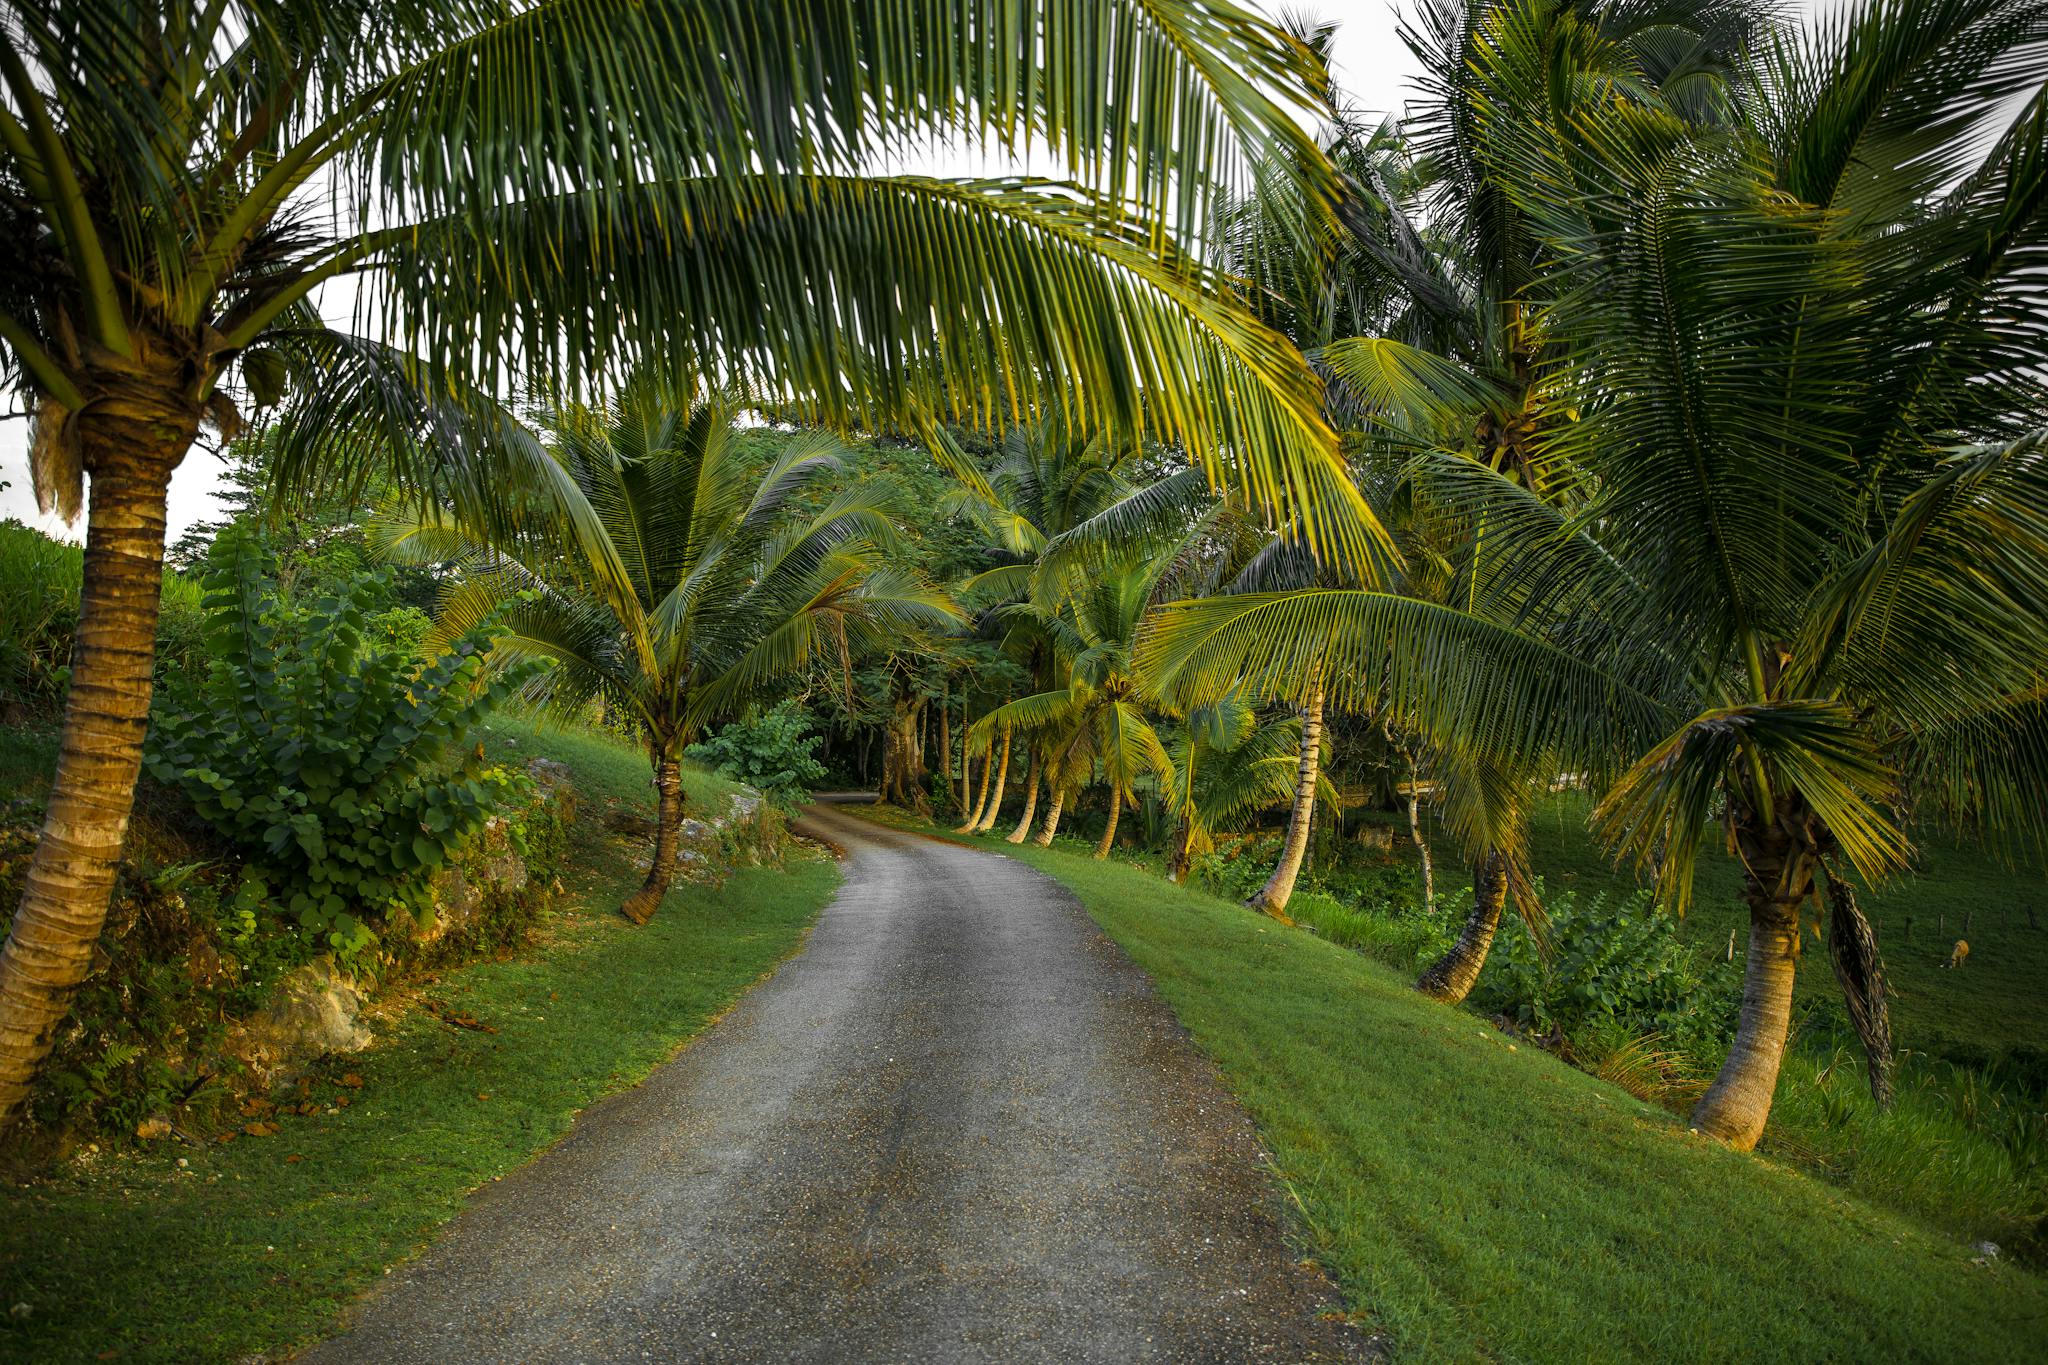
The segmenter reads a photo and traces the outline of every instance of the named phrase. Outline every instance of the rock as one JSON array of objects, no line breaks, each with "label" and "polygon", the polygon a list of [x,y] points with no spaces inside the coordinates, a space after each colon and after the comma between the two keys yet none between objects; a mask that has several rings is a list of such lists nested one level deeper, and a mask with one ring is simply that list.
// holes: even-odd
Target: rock
[{"label": "rock", "polygon": [[607,811],[605,818],[606,829],[631,838],[653,840],[658,828],[654,819],[629,806],[617,805]]},{"label": "rock", "polygon": [[327,957],[292,970],[278,984],[263,1008],[231,1027],[222,1051],[242,1062],[260,1086],[266,1087],[313,1060],[328,1054],[360,1051],[373,1041],[372,1033],[359,1019],[367,999],[364,992]]},{"label": "rock", "polygon": [[1988,1260],[1995,1259],[2001,1254],[2001,1250],[1997,1243],[1986,1240],[1975,1243],[1972,1248],[1980,1256]]},{"label": "rock", "polygon": [[565,824],[573,821],[577,807],[577,796],[573,783],[571,770],[565,764],[545,758],[534,758],[527,763],[526,770],[535,785],[541,800],[553,805],[560,820]]}]

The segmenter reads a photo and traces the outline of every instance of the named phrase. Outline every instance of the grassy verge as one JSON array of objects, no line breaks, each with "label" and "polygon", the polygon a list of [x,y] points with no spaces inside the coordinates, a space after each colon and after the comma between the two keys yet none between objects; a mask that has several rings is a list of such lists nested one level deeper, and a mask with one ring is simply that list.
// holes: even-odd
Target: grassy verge
[{"label": "grassy verge", "polygon": [[1616,1360],[2031,1359],[2048,1327],[2048,1281],[2008,1264],[1978,1264],[1967,1245],[1769,1160],[1737,1154],[1688,1134],[1673,1116],[1504,1036],[1468,1013],[1427,1002],[1387,967],[1307,933],[1284,930],[1217,898],[1175,887],[1132,867],[983,839],[1068,884],[1102,926],[1144,969],[1260,1125],[1315,1255],[1333,1271],[1357,1311],[1406,1359]]},{"label": "grassy verge", "polygon": [[[638,851],[605,837],[598,819],[576,825],[578,849],[565,908],[554,917],[546,950],[448,971],[420,992],[494,1031],[454,1026],[418,1009],[384,1022],[376,1049],[334,1065],[309,1088],[322,1112],[284,1118],[276,1135],[199,1148],[171,1142],[143,1153],[104,1153],[49,1180],[0,1192],[0,1305],[26,1305],[26,1314],[0,1318],[0,1359],[219,1361],[304,1342],[330,1330],[341,1308],[389,1266],[418,1252],[475,1188],[521,1164],[560,1137],[581,1107],[641,1079],[793,949],[838,882],[835,867],[817,859],[795,860],[788,870],[739,870],[720,890],[680,887],[646,929],[633,929],[610,912],[638,879]],[[516,731],[517,751],[568,761],[586,794],[648,804],[644,759],[599,739]],[[698,773],[691,794],[708,800],[730,786]],[[637,791],[626,776],[641,761]]]}]

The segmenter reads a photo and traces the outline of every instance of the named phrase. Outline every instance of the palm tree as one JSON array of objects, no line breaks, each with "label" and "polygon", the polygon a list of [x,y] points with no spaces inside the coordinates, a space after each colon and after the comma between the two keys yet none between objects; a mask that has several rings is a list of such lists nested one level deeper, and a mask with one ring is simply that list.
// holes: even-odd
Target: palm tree
[{"label": "palm tree", "polygon": [[[1527,298],[1548,247],[1490,172],[1485,113],[1527,107],[1563,123],[1576,103],[1591,97],[1643,99],[1701,122],[1726,119],[1728,73],[1757,22],[1750,0],[1706,0],[1680,7],[1648,7],[1593,0],[1428,0],[1402,34],[1423,73],[1424,94],[1400,126],[1366,124],[1346,108],[1333,106],[1326,143],[1344,189],[1334,238],[1314,254],[1302,255],[1282,207],[1263,197],[1236,204],[1232,217],[1233,260],[1253,286],[1252,304],[1306,348],[1327,378],[1333,420],[1360,428],[1370,456],[1371,500],[1402,554],[1381,580],[1411,597],[1476,605],[1475,588],[1487,578],[1485,522],[1429,506],[1429,482],[1408,477],[1400,462],[1418,454],[1462,456],[1563,504],[1583,502],[1584,489],[1545,437],[1568,410],[1560,395],[1573,373]],[[1417,984],[1438,999],[1461,1000],[1478,976],[1511,886],[1520,907],[1538,914],[1520,862],[1522,799],[1501,800],[1519,787],[1463,740],[1432,764],[1458,809],[1457,827],[1472,857],[1475,898],[1457,944]],[[1566,60],[1579,78],[1553,82],[1488,80],[1473,59],[1496,27],[1517,31],[1531,51]],[[1275,875],[1251,904],[1284,903],[1307,838],[1306,819],[1297,818]],[[1425,902],[1434,905],[1433,867],[1416,818],[1416,773],[1410,770],[1409,824],[1424,858]],[[1319,718],[1323,691],[1310,687],[1303,703]],[[1414,755],[1415,744],[1387,727],[1389,741]]]},{"label": "palm tree", "polygon": [[[1156,589],[1178,560],[1170,553],[1100,571],[1066,582],[1059,607],[1048,608],[1033,600],[1000,609],[1006,619],[1029,621],[1053,640],[1069,680],[1066,686],[1036,693],[997,709],[977,724],[989,732],[1019,730],[1040,738],[1048,751],[1047,772],[1056,794],[1072,781],[1077,763],[1091,758],[1109,789],[1108,821],[1094,856],[1105,859],[1113,847],[1121,810],[1133,800],[1135,783],[1146,774],[1170,781],[1171,764],[1160,736],[1145,713],[1145,690],[1131,660],[1131,650]],[[1047,822],[1051,828],[1063,803],[1057,794]]]},{"label": "palm tree", "polygon": [[[1284,803],[1300,804],[1299,777],[1304,746],[1302,721],[1291,719],[1261,723],[1258,709],[1234,693],[1187,709],[1167,745],[1171,771],[1166,800],[1175,822],[1168,860],[1168,878],[1177,882],[1186,879],[1194,859],[1214,848],[1214,834],[1237,827],[1256,812]],[[1320,751],[1314,797],[1333,802],[1336,796],[1320,770]],[[1327,747],[1327,738],[1318,738],[1318,751]]]},{"label": "palm tree", "polygon": [[[0,1123],[13,1113],[92,957],[130,812],[146,722],[167,483],[204,426],[231,435],[248,407],[293,397],[280,476],[291,490],[377,462],[480,515],[501,507],[525,451],[466,390],[508,391],[528,364],[573,394],[642,357],[666,353],[768,400],[836,424],[914,422],[938,412],[987,426],[1058,406],[1110,431],[1155,433],[1271,500],[1332,489],[1333,442],[1293,348],[1221,297],[1206,246],[1215,191],[1247,168],[1262,179],[1324,175],[1302,144],[1289,93],[1317,76],[1301,45],[1226,0],[869,0],[820,14],[791,0],[734,6],[690,0],[224,0],[16,0],[0,18],[0,374],[33,411],[32,480],[43,503],[75,516],[92,481],[77,652],[45,827],[0,959]],[[1046,149],[1069,180],[956,180],[863,173],[879,152],[947,136]],[[323,285],[351,281],[368,337],[327,327],[314,307]],[[1196,390],[1231,395],[1220,408],[1191,402]]]},{"label": "palm tree", "polygon": [[[1501,572],[1524,580],[1585,575],[1530,616],[1556,638],[1574,628],[1590,653],[1663,659],[1673,723],[1602,799],[1595,823],[1614,847],[1653,868],[1665,898],[1682,908],[1707,822],[1717,814],[1742,868],[1750,937],[1740,1025],[1725,1066],[1692,1115],[1698,1128],[1745,1149],[1763,1132],[1785,1046],[1803,923],[1827,898],[1828,944],[1854,1017],[1882,1025],[1881,969],[1848,878],[1890,875],[1910,857],[1904,811],[2039,839],[2048,829],[2048,750],[2041,682],[2048,673],[2047,319],[2037,285],[2048,256],[2048,92],[2040,78],[2048,25],[2039,5],[2009,0],[1894,0],[1769,37],[1731,125],[1704,129],[1652,110],[1584,109],[1568,125],[1531,118],[1489,130],[1496,175],[1555,257],[1543,325],[1573,356],[1575,421],[1558,428],[1550,448],[1593,480],[1596,517],[1515,539],[1526,552]],[[1477,63],[1482,79],[1511,83],[1542,60],[1508,27]],[[1888,1092],[1882,1029],[1865,1037],[1876,1092]]]},{"label": "palm tree", "polygon": [[[673,879],[683,804],[680,756],[707,723],[743,705],[762,685],[824,660],[850,669],[854,656],[918,627],[954,625],[958,616],[945,596],[879,564],[894,532],[884,513],[889,490],[872,485],[842,492],[816,511],[792,515],[792,499],[838,467],[834,437],[797,435],[765,470],[753,470],[734,435],[731,408],[719,399],[676,400],[637,386],[606,411],[557,411],[547,421],[548,449],[567,474],[558,494],[505,524],[467,526],[445,515],[387,522],[381,545],[392,558],[458,566],[437,615],[436,637],[456,638],[495,612],[506,630],[492,657],[508,662],[539,657],[551,665],[528,686],[529,698],[572,716],[599,698],[643,732],[658,795],[655,843],[646,881],[620,908],[629,919],[644,924],[659,906]],[[572,553],[562,553],[563,528],[571,528]]]}]

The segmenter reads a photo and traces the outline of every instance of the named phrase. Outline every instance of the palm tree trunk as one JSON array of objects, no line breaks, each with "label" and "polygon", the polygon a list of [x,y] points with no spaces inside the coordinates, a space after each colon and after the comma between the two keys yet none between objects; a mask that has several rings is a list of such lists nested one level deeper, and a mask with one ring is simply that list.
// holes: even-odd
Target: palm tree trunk
[{"label": "palm tree trunk", "polygon": [[1049,847],[1055,835],[1063,809],[1065,792],[1063,787],[1058,785],[1049,778],[1050,800],[1046,816],[1040,831],[1033,838],[1033,843],[1040,847]]},{"label": "palm tree trunk", "polygon": [[1096,860],[1103,860],[1107,858],[1113,846],[1118,825],[1122,801],[1119,793],[1112,788],[1107,825],[1093,855]]},{"label": "palm tree trunk", "polygon": [[1691,1113],[1692,1126],[1742,1151],[1753,1148],[1766,1126],[1787,1041],[1799,944],[1799,908],[1812,893],[1814,866],[1811,847],[1804,836],[1805,811],[1793,793],[1779,793],[1777,820],[1768,822],[1733,795],[1730,800],[1736,846],[1744,869],[1744,895],[1751,917],[1744,990],[1736,1037],[1721,1072]]},{"label": "palm tree trunk", "polygon": [[1429,967],[1417,981],[1417,990],[1438,1000],[1455,1005],[1465,999],[1478,979],[1495,936],[1505,904],[1508,884],[1502,855],[1490,852],[1475,863],[1473,904],[1457,941],[1443,957]]},{"label": "palm tree trunk", "polygon": [[8,1126],[53,1042],[75,989],[88,973],[116,879],[147,733],[162,577],[167,492],[170,476],[197,434],[198,416],[156,393],[130,393],[117,386],[90,416],[73,418],[91,482],[79,615],[59,755],[39,838],[0,958],[0,1130]]},{"label": "palm tree trunk", "polygon": [[955,813],[961,813],[964,804],[955,773],[951,729],[950,706],[950,688],[942,695],[938,716],[939,733],[938,738],[939,759],[944,775],[944,785],[947,802]]},{"label": "palm tree trunk", "polygon": [[[992,759],[993,737],[984,749],[978,796],[974,798],[971,809],[966,820],[954,830],[960,833],[971,832],[979,822],[982,811],[986,805],[992,781]],[[963,770],[971,794],[974,788],[972,760],[970,756],[963,756]]]},{"label": "palm tree trunk", "polygon": [[621,913],[636,924],[647,923],[661,903],[673,881],[684,798],[678,760],[662,757],[656,765],[656,784],[658,793],[656,838],[651,865],[645,883],[620,906]]},{"label": "palm tree trunk", "polygon": [[1011,732],[1006,726],[1003,735],[1000,758],[996,761],[993,793],[973,832],[980,833],[992,829],[999,815],[1006,785],[1007,773],[1011,749]]},{"label": "palm tree trunk", "polygon": [[1027,798],[1020,818],[1012,832],[1006,838],[1006,843],[1021,844],[1028,835],[1034,819],[1040,782],[1038,754],[1034,748],[1029,757],[1027,772]]},{"label": "palm tree trunk", "polygon": [[1433,914],[1436,908],[1434,884],[1432,851],[1420,827],[1418,807],[1419,771],[1411,758],[1407,814],[1412,839],[1419,853],[1423,884],[1425,912]]},{"label": "palm tree trunk", "polygon": [[1167,872],[1169,880],[1176,884],[1184,883],[1189,873],[1191,862],[1190,850],[1193,831],[1191,822],[1184,816],[1177,821],[1170,843]]},{"label": "palm tree trunk", "polygon": [[1318,778],[1324,702],[1321,684],[1315,686],[1303,711],[1295,797],[1280,857],[1264,886],[1245,902],[1247,906],[1284,920],[1286,907],[1303,864],[1313,826],[1315,795]]}]

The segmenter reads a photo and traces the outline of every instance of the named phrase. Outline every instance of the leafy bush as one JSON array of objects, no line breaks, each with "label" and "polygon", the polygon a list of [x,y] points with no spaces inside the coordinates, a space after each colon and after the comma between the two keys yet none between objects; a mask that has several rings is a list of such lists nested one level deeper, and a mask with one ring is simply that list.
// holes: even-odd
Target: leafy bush
[{"label": "leafy bush", "polygon": [[1260,889],[1270,875],[1281,848],[1281,838],[1275,835],[1249,835],[1219,840],[1212,851],[1199,855],[1190,862],[1189,882],[1224,899],[1244,900]]},{"label": "leafy bush", "polygon": [[313,941],[347,955],[359,952],[374,940],[369,921],[396,912],[427,913],[426,880],[485,819],[504,794],[502,782],[478,775],[479,761],[461,753],[472,727],[524,681],[521,671],[484,674],[485,632],[465,636],[436,661],[419,667],[409,646],[365,636],[367,607],[378,587],[360,578],[337,595],[293,611],[280,606],[272,558],[253,533],[224,531],[205,579],[209,665],[202,680],[173,678],[153,725],[145,761],[154,778],[180,788],[202,816],[249,857],[249,866],[233,905],[248,918],[281,907]]},{"label": "leafy bush", "polygon": [[803,798],[826,774],[826,768],[813,755],[822,737],[808,732],[811,717],[796,703],[788,700],[773,709],[727,725],[686,751],[689,757],[724,776],[756,788],[779,803],[788,804]]},{"label": "leafy bush", "polygon": [[[0,700],[41,708],[54,708],[65,691],[78,620],[83,564],[83,548],[53,539],[15,520],[0,521]],[[200,584],[182,575],[166,570],[158,629],[157,672],[160,679],[194,667],[203,659]]]},{"label": "leafy bush", "polygon": [[1581,903],[1572,892],[1544,898],[1549,954],[1541,953],[1525,925],[1517,917],[1504,920],[1475,994],[1475,1005],[1510,1016],[1535,1033],[1571,1041],[1617,1025],[1628,1037],[1658,1036],[1668,1048],[1698,1056],[1721,1051],[1732,1036],[1740,989],[1740,967],[1707,957],[1679,940],[1677,919],[1654,908],[1646,891],[1612,904],[1603,894]]}]

